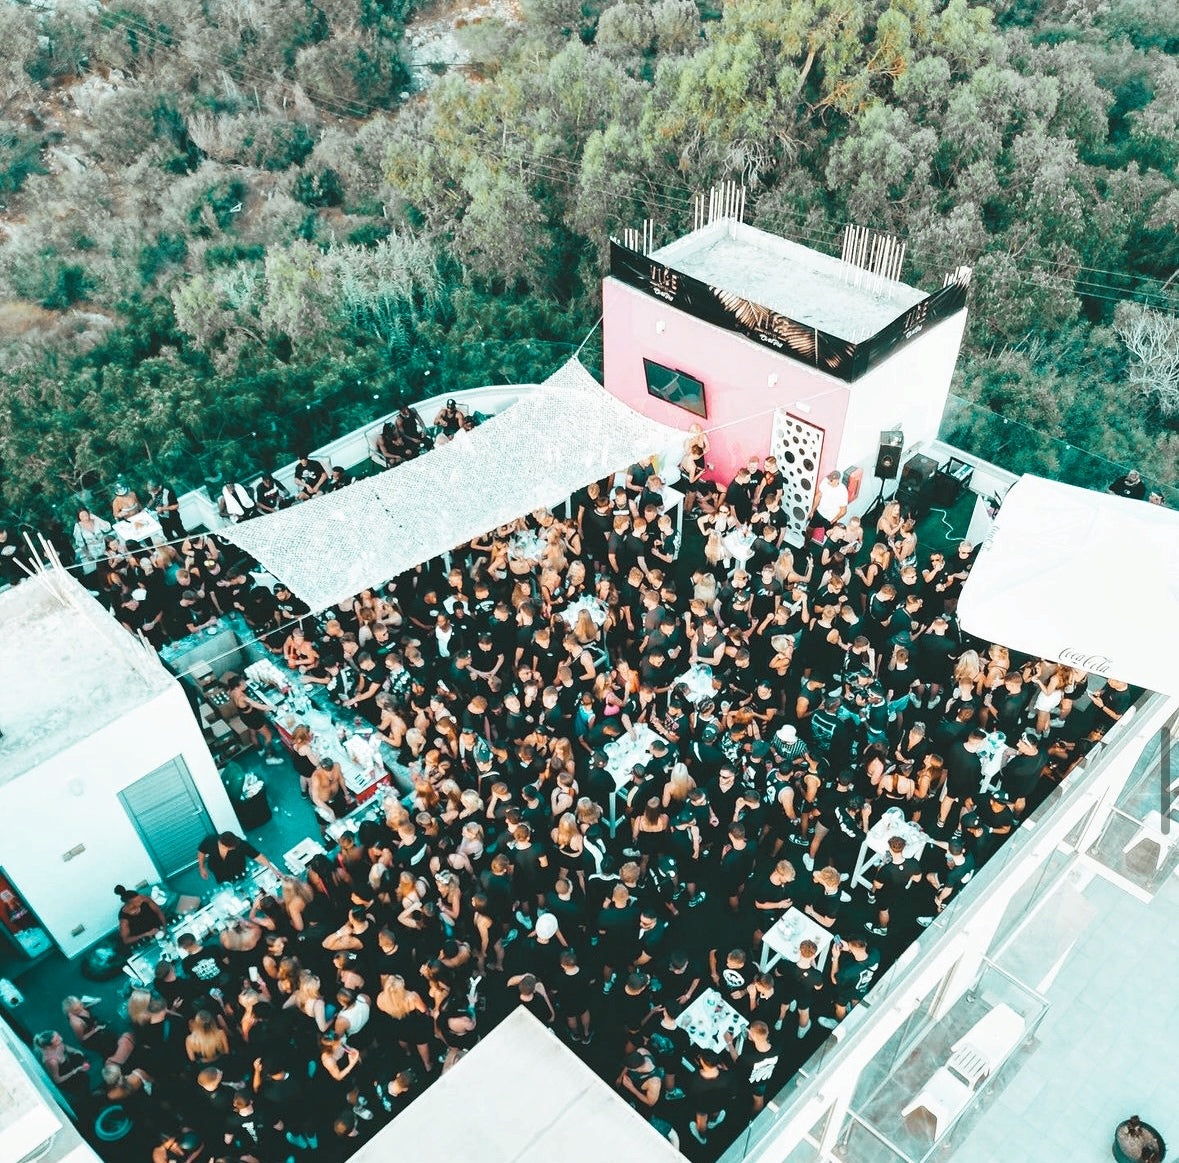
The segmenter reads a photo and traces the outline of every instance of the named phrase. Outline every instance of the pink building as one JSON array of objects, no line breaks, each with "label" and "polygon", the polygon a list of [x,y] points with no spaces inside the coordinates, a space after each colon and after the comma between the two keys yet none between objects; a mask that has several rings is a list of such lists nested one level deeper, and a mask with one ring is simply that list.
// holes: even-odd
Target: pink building
[{"label": "pink building", "polygon": [[936,437],[965,324],[965,277],[931,295],[902,283],[879,279],[841,261],[731,219],[720,219],[646,256],[614,245],[611,274],[603,281],[605,387],[640,413],[686,431],[698,422],[710,435],[713,476],[726,483],[747,456],[775,453],[794,488],[794,504],[808,506],[816,484],[829,470],[863,467],[862,508],[878,491],[874,472],[881,430],[903,429],[906,454]]}]

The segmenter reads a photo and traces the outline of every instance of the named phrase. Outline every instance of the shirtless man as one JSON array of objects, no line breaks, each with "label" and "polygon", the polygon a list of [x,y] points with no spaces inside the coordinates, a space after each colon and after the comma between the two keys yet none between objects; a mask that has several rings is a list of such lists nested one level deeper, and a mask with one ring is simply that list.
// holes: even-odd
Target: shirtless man
[{"label": "shirtless man", "polygon": [[326,824],[345,816],[348,811],[347,794],[339,766],[333,759],[324,757],[311,775],[309,783],[309,794],[317,814]]}]

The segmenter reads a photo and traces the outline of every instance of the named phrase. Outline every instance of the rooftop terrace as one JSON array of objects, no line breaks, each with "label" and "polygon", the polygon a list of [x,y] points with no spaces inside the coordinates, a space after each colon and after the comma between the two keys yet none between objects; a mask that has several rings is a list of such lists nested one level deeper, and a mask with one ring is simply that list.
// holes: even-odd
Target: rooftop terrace
[{"label": "rooftop terrace", "polygon": [[731,219],[723,219],[695,231],[653,252],[651,257],[711,285],[742,296],[797,321],[848,341],[859,342],[875,334],[925,297],[927,293],[902,283],[885,280],[878,292],[847,277],[843,261]]},{"label": "rooftop terrace", "polygon": [[97,730],[168,689],[173,681],[159,662],[105,612],[81,584],[67,577],[51,582],[28,581],[0,592],[0,622],[6,630],[0,661],[0,785],[38,766],[48,757],[90,737]]}]

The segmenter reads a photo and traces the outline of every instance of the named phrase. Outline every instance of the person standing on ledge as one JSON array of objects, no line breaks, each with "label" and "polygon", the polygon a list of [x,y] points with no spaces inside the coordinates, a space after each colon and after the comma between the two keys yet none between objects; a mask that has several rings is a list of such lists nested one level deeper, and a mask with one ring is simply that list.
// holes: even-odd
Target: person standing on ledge
[{"label": "person standing on ledge", "polygon": [[1127,473],[1113,481],[1108,487],[1107,491],[1116,496],[1141,500],[1146,497],[1146,487],[1137,469],[1131,469]]},{"label": "person standing on ledge", "polygon": [[187,534],[179,515],[179,501],[175,490],[170,486],[150,479],[147,484],[148,494],[147,507],[154,511],[158,519],[165,538],[169,541],[182,540]]}]

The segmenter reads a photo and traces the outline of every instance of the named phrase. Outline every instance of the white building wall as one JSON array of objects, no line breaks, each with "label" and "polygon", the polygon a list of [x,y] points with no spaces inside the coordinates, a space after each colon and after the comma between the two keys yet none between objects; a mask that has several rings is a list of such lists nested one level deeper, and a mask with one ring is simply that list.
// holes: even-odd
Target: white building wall
[{"label": "white building wall", "polygon": [[[34,913],[68,958],[77,955],[116,926],[118,902],[112,891],[115,884],[133,885],[160,878],[117,793],[179,755],[186,764],[216,830],[238,830],[236,816],[181,686],[175,682],[169,690],[0,788],[0,862]],[[66,861],[63,856],[80,845],[84,851]]]},{"label": "white building wall", "polygon": [[874,474],[881,430],[902,428],[905,438],[903,460],[919,445],[936,440],[968,315],[963,310],[928,330],[850,386],[848,406],[837,461],[841,471],[858,465],[864,469],[859,502],[852,510],[861,513],[876,496],[881,482]]}]

